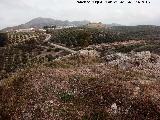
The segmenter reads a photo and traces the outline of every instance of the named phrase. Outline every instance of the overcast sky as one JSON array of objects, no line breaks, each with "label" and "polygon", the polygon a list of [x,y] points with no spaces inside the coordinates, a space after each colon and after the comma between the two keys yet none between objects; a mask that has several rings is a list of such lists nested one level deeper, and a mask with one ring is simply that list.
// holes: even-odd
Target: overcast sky
[{"label": "overcast sky", "polygon": [[[0,0],[0,28],[17,25],[28,22],[30,20],[37,17],[44,17],[57,19],[64,20],[68,20],[72,21],[77,20],[89,20],[93,22],[101,22],[109,24],[112,23],[117,23],[125,25],[149,24],[160,25],[160,12],[159,8],[160,4],[160,0],[150,0],[151,4],[137,4],[133,1],[137,1],[135,0],[130,0],[134,2],[135,3],[129,4],[117,4],[119,3],[113,4],[106,4],[108,3],[101,4],[95,5],[97,4],[78,4],[76,1],[78,0]],[[107,0],[102,0],[105,1]],[[123,0],[126,1],[128,0]]]}]

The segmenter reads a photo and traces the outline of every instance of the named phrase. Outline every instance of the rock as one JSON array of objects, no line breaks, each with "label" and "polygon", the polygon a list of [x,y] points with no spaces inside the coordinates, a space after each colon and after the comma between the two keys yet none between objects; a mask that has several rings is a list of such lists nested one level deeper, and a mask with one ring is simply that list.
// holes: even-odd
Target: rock
[{"label": "rock", "polygon": [[144,51],[140,52],[133,52],[126,54],[120,53],[116,53],[109,55],[105,56],[105,59],[107,63],[114,66],[118,66],[120,68],[125,70],[130,69],[132,69],[134,71],[140,71],[144,73],[145,74],[151,75],[157,77],[159,76],[160,72],[160,56],[150,53],[150,51]]},{"label": "rock", "polygon": [[118,108],[116,104],[117,103],[115,103],[111,105],[111,109],[113,113],[117,113]]},{"label": "rock", "polygon": [[142,60],[146,62],[147,61],[151,58],[151,54],[150,51],[141,51],[143,52],[138,52],[134,55],[136,59],[137,58],[138,60]]},{"label": "rock", "polygon": [[53,100],[50,100],[50,103],[53,104]]},{"label": "rock", "polygon": [[85,57],[99,57],[99,53],[95,50],[80,50],[78,53],[78,55]]}]

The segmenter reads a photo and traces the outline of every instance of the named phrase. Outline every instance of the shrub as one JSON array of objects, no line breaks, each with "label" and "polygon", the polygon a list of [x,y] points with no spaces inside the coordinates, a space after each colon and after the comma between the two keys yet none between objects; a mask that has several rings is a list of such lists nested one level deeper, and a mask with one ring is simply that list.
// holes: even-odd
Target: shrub
[{"label": "shrub", "polygon": [[54,48],[56,49],[53,51],[58,52],[62,49],[56,48]]},{"label": "shrub", "polygon": [[56,58],[54,57],[50,54],[45,56],[48,60],[48,61],[52,61]]},{"label": "shrub", "polygon": [[63,92],[59,94],[59,97],[62,101],[67,102],[71,101],[74,97],[74,95],[68,92]]}]

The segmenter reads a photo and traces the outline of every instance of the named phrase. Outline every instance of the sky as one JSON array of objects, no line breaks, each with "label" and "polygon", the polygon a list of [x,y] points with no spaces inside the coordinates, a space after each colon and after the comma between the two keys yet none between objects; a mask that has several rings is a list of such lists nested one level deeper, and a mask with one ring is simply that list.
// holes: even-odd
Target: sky
[{"label": "sky", "polygon": [[[25,23],[36,17],[42,17],[51,18],[59,20],[67,20],[71,21],[88,20],[92,22],[101,22],[107,24],[116,23],[124,25],[143,25],[145,24],[160,25],[160,9],[159,11],[160,0],[150,0],[151,4],[145,4],[143,3],[139,4],[135,2],[136,0],[129,0],[133,3],[131,4],[124,3],[122,4],[118,3],[112,4],[106,3],[104,2],[108,0],[103,0],[104,3],[100,4],[88,3],[90,4],[81,4],[77,3],[77,0],[0,0],[0,29],[11,26],[13,26]],[[128,0],[123,0],[123,1],[127,2]],[[117,0],[118,2],[121,0]]]}]

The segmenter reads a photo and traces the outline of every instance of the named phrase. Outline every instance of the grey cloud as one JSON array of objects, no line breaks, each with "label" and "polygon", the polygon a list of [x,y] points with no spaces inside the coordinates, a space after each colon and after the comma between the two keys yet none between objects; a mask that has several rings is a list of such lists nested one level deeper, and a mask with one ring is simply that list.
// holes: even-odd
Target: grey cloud
[{"label": "grey cloud", "polygon": [[114,5],[116,4],[109,5],[105,4],[101,5],[85,4],[82,5],[77,3],[76,0],[0,0],[0,28],[21,24],[26,22],[33,18],[40,17],[50,17],[55,19],[68,20],[84,20],[97,21],[97,22],[101,21],[105,23],[113,23],[111,22],[118,23],[127,25],[148,24],[153,24],[160,25],[160,14],[159,7],[160,1],[158,0],[151,0],[151,4],[145,5],[139,4],[141,5],[134,5],[136,4],[130,5],[126,4],[122,5]]}]

